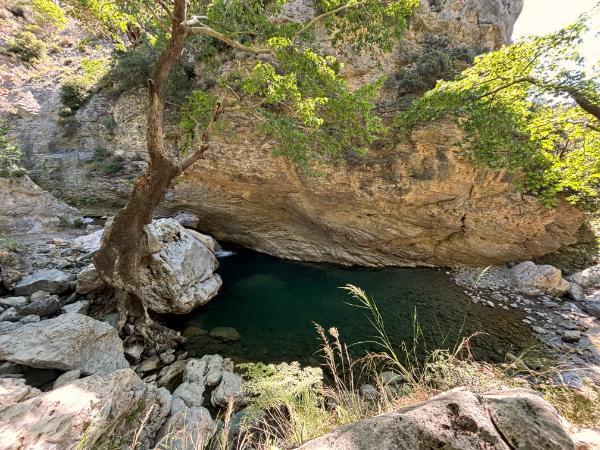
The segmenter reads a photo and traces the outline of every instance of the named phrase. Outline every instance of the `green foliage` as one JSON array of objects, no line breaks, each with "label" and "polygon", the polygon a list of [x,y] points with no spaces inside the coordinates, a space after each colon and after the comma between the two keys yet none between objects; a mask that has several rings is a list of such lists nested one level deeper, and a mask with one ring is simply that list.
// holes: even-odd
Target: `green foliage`
[{"label": "green foliage", "polygon": [[275,64],[258,62],[247,78],[243,81],[242,88],[246,94],[262,99],[262,103],[265,121],[263,125],[264,130],[275,137],[280,144],[276,154],[286,156],[306,169],[310,160],[332,161],[340,159],[352,151],[358,154],[365,154],[368,146],[383,134],[386,130],[379,116],[375,114],[373,101],[379,92],[383,79],[361,87],[353,92],[339,74],[340,64],[333,56],[321,56],[311,49],[299,49],[291,45],[290,40],[271,40],[271,45],[275,47]]},{"label": "green foliage", "polygon": [[459,45],[453,45],[445,35],[428,35],[425,40],[423,47],[411,68],[401,70],[396,76],[398,83],[399,95],[421,94],[434,87],[439,80],[450,80],[460,73],[467,65],[471,64],[477,52],[467,47]]},{"label": "green foliage", "polygon": [[16,146],[8,136],[8,126],[2,121],[0,121],[0,176],[5,177],[18,177],[23,175],[27,172],[22,166],[22,154],[20,148]]},{"label": "green foliage", "polygon": [[215,97],[203,91],[195,90],[187,97],[186,101],[182,107],[180,113],[180,121],[179,125],[183,133],[183,139],[180,145],[181,151],[185,151],[192,147],[195,138],[203,133],[210,121],[217,101]]},{"label": "green foliage", "polygon": [[539,37],[528,37],[494,52],[478,57],[473,67],[466,70],[453,81],[440,81],[435,88],[413,103],[398,119],[399,126],[410,128],[427,121],[447,117],[460,123],[466,134],[464,150],[475,163],[513,172],[520,188],[526,192],[535,195],[546,204],[552,205],[557,193],[565,194],[571,202],[593,209],[597,206],[600,187],[600,124],[598,119],[584,110],[574,99],[583,98],[595,105],[600,104],[600,80],[597,66],[591,74],[585,72],[584,63],[577,50],[585,24],[585,19],[558,32]]},{"label": "green foliage", "polygon": [[70,77],[62,83],[60,90],[60,97],[62,104],[72,112],[80,108],[87,99],[89,94],[90,88],[96,84],[99,80],[105,76],[109,68],[109,62],[105,59],[85,59],[81,61],[82,74]]},{"label": "green foliage", "polygon": [[17,31],[7,39],[6,46],[7,51],[17,56],[22,60],[28,63],[33,63],[43,58],[47,52],[47,46],[43,41],[37,38],[35,34],[29,31]]},{"label": "green foliage", "polygon": [[63,30],[67,24],[67,20],[61,8],[55,4],[52,0],[32,0],[32,7],[36,17],[36,22],[44,25],[45,28],[50,27],[57,30]]},{"label": "green foliage", "polygon": [[[325,25],[333,38],[333,44],[337,46],[342,44],[347,45],[355,51],[370,51],[377,50],[390,51],[395,43],[401,38],[406,27],[408,18],[419,4],[419,0],[317,0],[316,4],[322,14],[328,14],[324,20]],[[330,14],[339,9],[341,10],[339,14]]]}]

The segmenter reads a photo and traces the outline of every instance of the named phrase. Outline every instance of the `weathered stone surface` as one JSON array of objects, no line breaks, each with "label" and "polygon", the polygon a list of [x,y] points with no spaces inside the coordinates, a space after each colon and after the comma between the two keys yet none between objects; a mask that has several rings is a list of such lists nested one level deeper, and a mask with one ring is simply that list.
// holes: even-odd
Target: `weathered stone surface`
[{"label": "weathered stone surface", "polygon": [[27,324],[39,322],[41,321],[41,317],[38,315],[29,315],[22,317],[19,321],[19,323],[23,324]]},{"label": "weathered stone surface", "polygon": [[570,436],[574,442],[575,446],[575,450],[596,450],[600,449],[600,427],[584,429],[578,432]]},{"label": "weathered stone surface", "polygon": [[146,300],[149,309],[161,313],[175,313],[179,314],[188,313],[196,307],[206,303],[216,295],[222,283],[221,277],[214,272],[218,266],[217,260],[213,253],[204,245],[188,233],[179,223],[172,219],[160,219],[154,221],[146,227],[149,247],[153,253],[148,266],[142,267],[140,275],[141,281],[138,295]]},{"label": "weathered stone surface", "polygon": [[532,391],[521,389],[511,389],[482,395],[459,390],[450,391],[421,404],[367,419],[342,427],[320,438],[310,441],[298,448],[305,450],[412,450],[420,448],[442,448],[466,450],[479,450],[483,448],[491,450],[509,450],[514,448],[558,450],[573,449],[573,443],[563,428],[559,416],[553,407]]},{"label": "weathered stone surface", "polygon": [[65,313],[76,313],[86,315],[88,311],[91,301],[89,300],[79,300],[79,301],[63,306],[62,309]]},{"label": "weathered stone surface", "polygon": [[21,316],[14,307],[10,307],[4,311],[0,314],[0,322],[8,321],[12,322],[17,321],[21,318]]},{"label": "weathered stone surface", "polygon": [[62,305],[60,300],[58,296],[53,295],[42,299],[34,301],[20,308],[16,308],[19,315],[23,317],[28,315],[47,316],[52,315],[60,309]]},{"label": "weathered stone surface", "polygon": [[188,450],[204,448],[208,443],[215,430],[215,425],[207,409],[203,407],[192,407],[183,409],[170,416],[159,432],[155,450]]},{"label": "weathered stone surface", "polygon": [[56,269],[49,269],[30,275],[23,277],[16,285],[14,289],[17,295],[30,295],[37,291],[42,290],[46,291],[51,294],[60,294],[66,291],[69,286],[69,276],[65,273]]},{"label": "weathered stone surface", "polygon": [[572,343],[580,341],[581,335],[580,331],[576,330],[567,330],[563,333],[562,338],[562,340],[566,342]]},{"label": "weathered stone surface", "polygon": [[199,359],[192,358],[188,360],[183,373],[183,381],[188,382],[209,386],[215,386],[220,383],[224,368],[224,359],[219,355],[206,355]]},{"label": "weathered stone surface", "polygon": [[88,252],[93,252],[98,250],[100,246],[101,240],[104,232],[103,228],[87,235],[81,236],[73,239],[72,244],[74,246],[82,249]]},{"label": "weathered stone surface", "polygon": [[175,389],[173,396],[171,407],[171,414],[174,414],[186,408],[201,407],[203,403],[204,386],[200,384],[196,383],[184,382]]},{"label": "weathered stone surface", "polygon": [[140,448],[149,448],[168,413],[170,396],[165,391],[144,383],[129,369],[122,369],[104,376],[96,375],[81,379],[26,401],[0,408],[0,447],[7,449],[35,448],[44,449],[75,449],[85,437],[86,448],[112,448],[118,442],[131,443],[134,435],[146,418],[139,437]]},{"label": "weathered stone surface", "polygon": [[5,308],[14,307],[19,307],[23,306],[27,304],[28,300],[27,298],[23,296],[18,296],[20,297],[14,297],[0,298],[0,306],[7,307]]},{"label": "weathered stone surface", "polygon": [[511,268],[510,273],[511,281],[513,285],[519,292],[529,295],[542,295],[546,294],[556,296],[563,296],[569,289],[571,284],[562,278],[562,274],[560,270],[550,265],[537,265],[531,261],[525,261]]},{"label": "weathered stone surface", "polygon": [[222,374],[221,380],[218,386],[211,394],[211,402],[213,406],[218,407],[216,406],[226,407],[231,399],[237,408],[248,404],[249,400],[245,395],[242,387],[243,381],[242,377],[232,372],[224,371]]},{"label": "weathered stone surface", "polygon": [[0,202],[2,206],[0,214],[0,234],[9,233],[42,233],[60,229],[66,223],[74,223],[80,216],[76,210],[58,200],[52,195],[42,189],[27,176],[7,178],[0,177]]},{"label": "weathered stone surface", "polygon": [[575,283],[580,286],[586,291],[596,289],[600,289],[600,264],[587,268],[568,277],[568,280]]},{"label": "weathered stone surface", "polygon": [[173,217],[176,221],[180,223],[183,227],[193,229],[197,228],[200,220],[198,216],[194,214],[182,211],[180,211]]},{"label": "weathered stone surface", "polygon": [[178,360],[168,366],[163,367],[160,371],[157,378],[156,382],[157,386],[170,388],[177,378],[182,376],[185,367],[187,363],[187,360]]},{"label": "weathered stone surface", "polygon": [[208,248],[214,253],[220,249],[220,247],[216,240],[209,235],[203,234],[191,229],[188,229],[187,232],[203,244]]},{"label": "weathered stone surface", "polygon": [[144,350],[144,345],[140,343],[136,343],[138,344],[135,344],[125,348],[125,354],[130,357],[136,361],[139,360]]},{"label": "weathered stone surface", "polygon": [[90,293],[99,292],[103,290],[106,286],[106,285],[95,268],[94,264],[89,264],[78,274],[77,279],[77,283],[76,292],[79,294],[86,294]]},{"label": "weathered stone surface", "polygon": [[53,368],[67,371],[78,369],[84,374],[106,374],[115,370],[130,367],[123,355],[123,345],[115,329],[104,323],[79,314],[65,314],[55,318],[22,326],[13,331],[0,336],[0,360],[5,360],[37,368]]},{"label": "weathered stone surface", "polygon": [[[0,409],[5,406],[20,402],[36,396],[40,394],[40,390],[27,385],[23,379],[19,378],[0,378]],[[0,437],[0,447],[2,444],[2,437]]]},{"label": "weathered stone surface", "polygon": [[582,287],[576,283],[570,281],[569,286],[568,294],[571,299],[572,299],[579,302],[585,300],[586,296],[586,295]]},{"label": "weathered stone surface", "polygon": [[588,297],[585,301],[581,303],[581,307],[585,312],[594,317],[600,319],[600,295],[598,296]]},{"label": "weathered stone surface", "polygon": [[137,371],[140,372],[147,372],[152,371],[158,369],[158,368],[160,364],[160,360],[158,356],[153,356],[145,360],[138,366]]},{"label": "weathered stone surface", "polygon": [[54,382],[53,389],[57,389],[74,381],[79,379],[81,375],[81,370],[71,370],[73,371],[68,371],[59,376]]},{"label": "weathered stone surface", "polygon": [[5,334],[11,332],[15,330],[19,327],[19,324],[13,322],[7,321],[0,321],[0,335]]}]

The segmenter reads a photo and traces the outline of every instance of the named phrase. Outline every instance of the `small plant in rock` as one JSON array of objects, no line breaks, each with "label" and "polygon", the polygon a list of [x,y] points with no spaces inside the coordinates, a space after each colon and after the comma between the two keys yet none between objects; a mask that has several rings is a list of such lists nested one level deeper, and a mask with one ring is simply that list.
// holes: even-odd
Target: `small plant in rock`
[{"label": "small plant in rock", "polygon": [[30,63],[34,63],[44,57],[47,52],[47,45],[33,33],[29,31],[18,31],[8,38],[6,45],[6,50],[18,57],[25,62]]},{"label": "small plant in rock", "polygon": [[22,154],[20,148],[16,146],[8,136],[8,128],[4,122],[0,121],[0,176],[5,177],[17,177],[25,175],[26,171],[22,166]]},{"label": "small plant in rock", "polygon": [[70,109],[71,113],[75,111],[81,107],[87,98],[88,94],[88,84],[84,78],[79,76],[75,76],[67,80],[61,85],[60,94],[60,100],[64,106]]}]

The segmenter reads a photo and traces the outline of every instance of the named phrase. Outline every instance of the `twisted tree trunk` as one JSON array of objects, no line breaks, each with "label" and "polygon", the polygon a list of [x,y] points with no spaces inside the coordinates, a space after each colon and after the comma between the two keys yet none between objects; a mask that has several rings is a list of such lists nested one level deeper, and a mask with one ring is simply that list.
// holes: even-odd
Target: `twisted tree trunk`
[{"label": "twisted tree trunk", "polygon": [[170,40],[158,60],[148,82],[149,100],[146,144],[149,156],[149,164],[146,170],[136,181],[126,206],[119,210],[105,230],[101,246],[94,258],[94,263],[100,275],[116,292],[119,317],[117,328],[120,330],[128,319],[146,340],[151,340],[149,331],[151,327],[161,327],[152,322],[148,314],[145,300],[136,294],[140,291],[139,271],[150,256],[146,233],[144,227],[152,221],[153,212],[163,199],[172,180],[201,157],[207,149],[210,127],[217,117],[220,108],[215,109],[211,123],[204,133],[199,147],[185,159],[181,160],[175,156],[176,152],[166,146],[164,139],[164,125],[165,91],[170,74],[181,56],[187,35],[185,23],[187,12],[187,0],[175,0],[173,9]]}]

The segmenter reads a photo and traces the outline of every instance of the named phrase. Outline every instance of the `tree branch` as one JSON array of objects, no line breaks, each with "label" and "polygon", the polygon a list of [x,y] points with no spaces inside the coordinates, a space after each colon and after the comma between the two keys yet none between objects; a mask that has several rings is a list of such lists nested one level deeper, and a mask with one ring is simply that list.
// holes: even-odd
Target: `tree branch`
[{"label": "tree branch", "polygon": [[198,27],[186,27],[188,34],[194,35],[198,35],[209,36],[214,38],[228,45],[233,48],[246,52],[256,54],[269,54],[274,51],[270,48],[263,47],[263,48],[247,46],[218,32],[211,28],[206,26],[200,26]]},{"label": "tree branch", "polygon": [[365,0],[350,5],[347,4],[326,12],[314,18],[300,29],[299,31],[295,33],[294,37],[295,37],[303,33],[317,24],[317,23],[326,18],[337,14],[346,10],[361,6],[367,3],[367,0]]},{"label": "tree branch", "polygon": [[213,110],[211,118],[200,139],[200,144],[196,150],[190,155],[179,163],[178,168],[178,173],[181,174],[202,157],[209,147],[210,134],[214,125],[223,111],[222,101],[218,101]]}]

